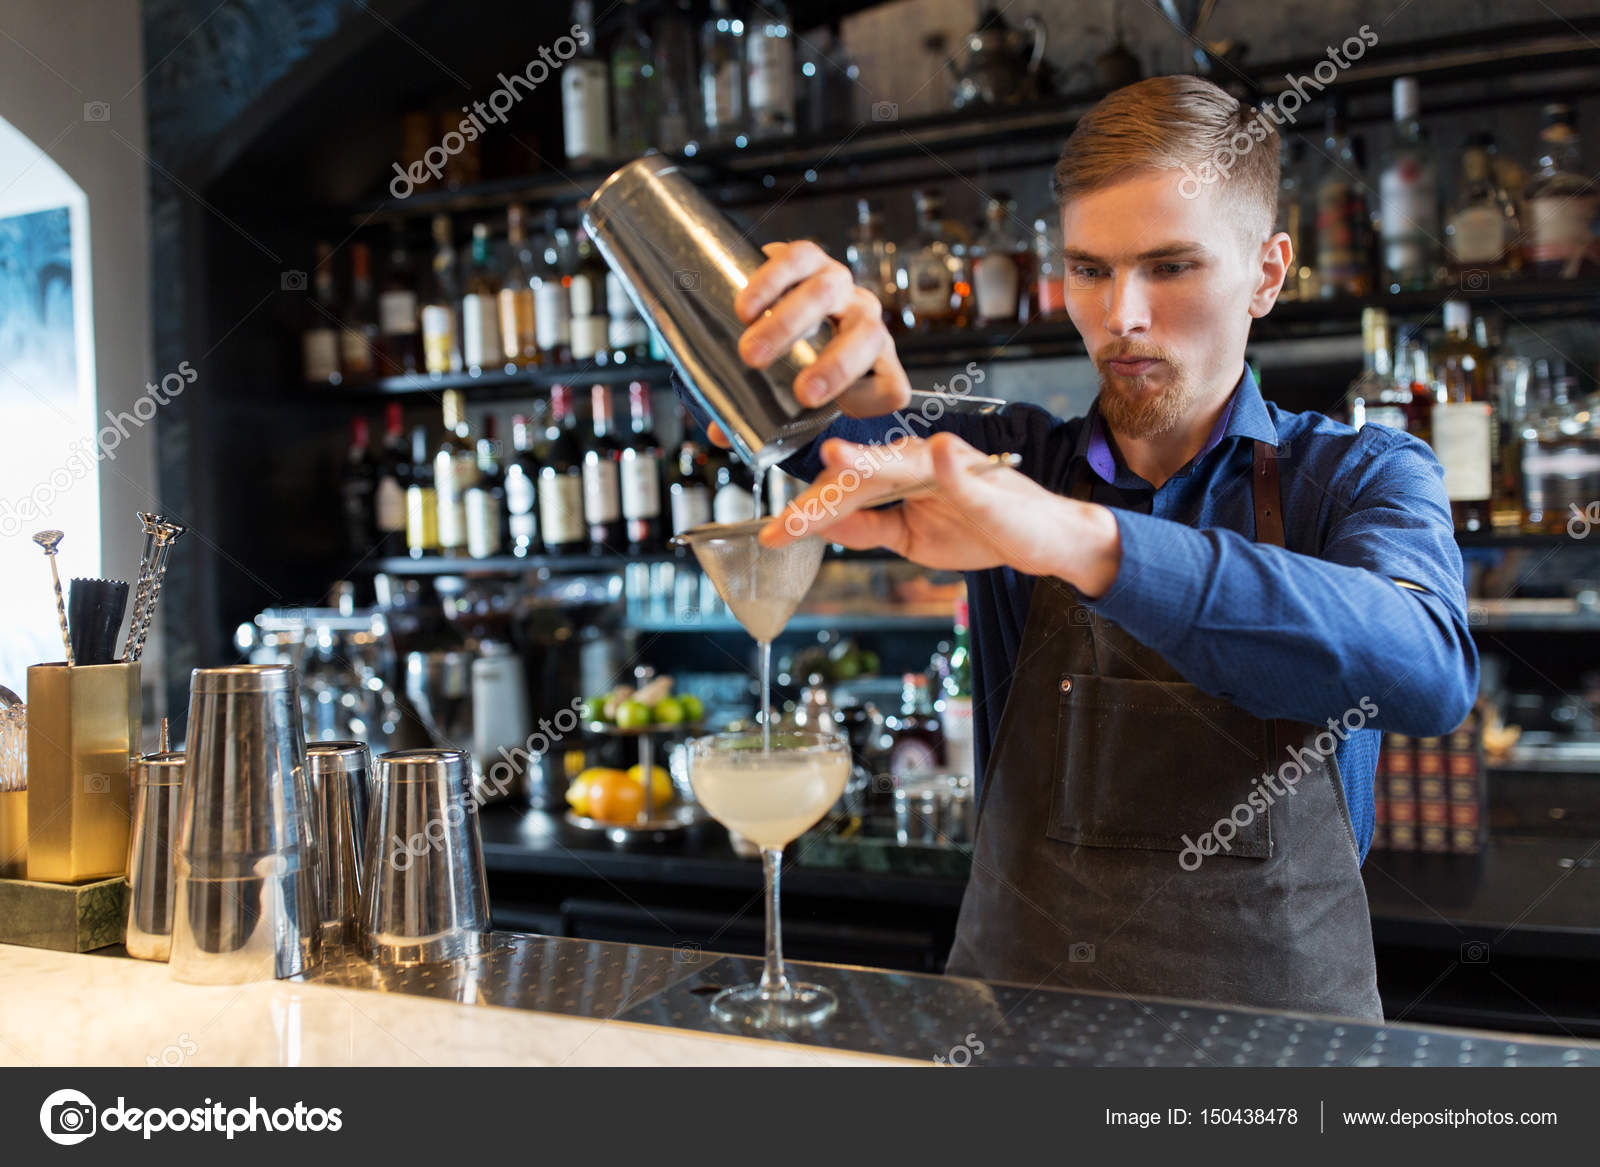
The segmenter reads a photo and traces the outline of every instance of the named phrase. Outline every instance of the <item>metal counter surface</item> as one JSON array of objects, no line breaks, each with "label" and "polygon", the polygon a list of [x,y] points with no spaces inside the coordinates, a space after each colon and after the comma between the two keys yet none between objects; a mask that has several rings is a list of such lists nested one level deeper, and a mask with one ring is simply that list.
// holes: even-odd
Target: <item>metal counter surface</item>
[{"label": "metal counter surface", "polygon": [[[816,1027],[787,1034],[741,1034],[829,1049],[974,1066],[1496,1066],[1600,1066],[1600,1043],[1554,1041],[1546,1038],[1393,1024],[1382,1026],[1321,1016],[1038,988],[844,966],[789,962],[790,977],[824,984],[836,993],[841,1005],[832,1018]],[[331,960],[299,981],[708,1033],[740,1035],[712,1020],[707,1005],[717,990],[759,978],[760,961],[687,949],[672,949],[496,932],[485,955],[436,964],[381,969],[354,958]]]}]

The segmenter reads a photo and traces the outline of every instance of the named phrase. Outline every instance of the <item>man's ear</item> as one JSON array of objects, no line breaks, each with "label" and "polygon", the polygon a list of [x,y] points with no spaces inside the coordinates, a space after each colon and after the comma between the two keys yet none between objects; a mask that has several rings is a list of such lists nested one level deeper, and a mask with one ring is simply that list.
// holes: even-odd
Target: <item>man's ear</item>
[{"label": "man's ear", "polygon": [[1297,259],[1293,252],[1293,245],[1288,233],[1278,232],[1260,246],[1257,257],[1256,282],[1249,306],[1251,317],[1259,318],[1266,316],[1275,304],[1292,265]]}]

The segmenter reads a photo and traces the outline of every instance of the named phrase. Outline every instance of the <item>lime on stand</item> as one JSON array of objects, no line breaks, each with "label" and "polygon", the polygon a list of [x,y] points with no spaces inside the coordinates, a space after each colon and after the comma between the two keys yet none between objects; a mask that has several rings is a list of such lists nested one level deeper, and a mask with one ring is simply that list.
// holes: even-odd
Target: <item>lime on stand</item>
[{"label": "lime on stand", "polygon": [[653,720],[650,707],[640,702],[629,700],[618,705],[616,709],[616,724],[623,729],[639,729],[649,726]]},{"label": "lime on stand", "polygon": [[584,699],[581,706],[581,719],[586,722],[606,721],[604,710],[606,695]]},{"label": "lime on stand", "polygon": [[681,700],[673,697],[666,697],[657,702],[651,709],[651,718],[655,723],[665,725],[676,725],[685,719],[684,709]]},{"label": "lime on stand", "polygon": [[682,720],[691,724],[700,722],[704,715],[704,709],[702,701],[692,694],[685,693],[678,695],[677,700],[682,709]]}]

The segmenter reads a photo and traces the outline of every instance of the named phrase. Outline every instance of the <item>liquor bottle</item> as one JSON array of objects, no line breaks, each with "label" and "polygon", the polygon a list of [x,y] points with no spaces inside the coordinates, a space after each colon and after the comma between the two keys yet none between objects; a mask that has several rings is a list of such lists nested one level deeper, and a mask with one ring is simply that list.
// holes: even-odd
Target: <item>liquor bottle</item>
[{"label": "liquor bottle", "polygon": [[1527,265],[1533,277],[1545,279],[1600,275],[1600,253],[1595,246],[1594,223],[1600,203],[1600,190],[1582,163],[1575,111],[1568,105],[1556,103],[1545,106],[1540,136],[1541,152],[1537,168],[1528,180],[1525,197],[1528,234]]},{"label": "liquor bottle", "polygon": [[1058,210],[1052,205],[1037,215],[1034,221],[1033,249],[1036,274],[1032,310],[1035,317],[1046,318],[1062,316],[1066,314],[1066,274]]},{"label": "liquor bottle", "polygon": [[846,253],[846,258],[856,284],[873,292],[881,302],[884,322],[898,324],[898,290],[895,277],[896,259],[894,244],[884,237],[882,215],[867,198],[860,198],[857,203],[857,219]]},{"label": "liquor bottle", "polygon": [[603,365],[609,358],[608,337],[609,321],[605,299],[607,266],[592,243],[586,230],[580,226],[577,239],[577,259],[568,290],[570,313],[571,359],[576,362],[595,361]]},{"label": "liquor bottle", "polygon": [[922,331],[937,331],[966,327],[969,308],[970,290],[963,253],[965,242],[952,232],[942,218],[943,198],[937,191],[926,189],[915,193],[917,228],[915,236],[899,250],[897,284],[902,295],[902,317],[906,327]]},{"label": "liquor bottle", "polygon": [[1317,189],[1315,229],[1318,291],[1322,298],[1369,296],[1373,290],[1373,266],[1370,248],[1370,223],[1362,171],[1346,128],[1343,98],[1331,94],[1327,100],[1326,134],[1323,151],[1327,161]]},{"label": "liquor bottle", "polygon": [[753,10],[746,37],[747,93],[751,130],[755,138],[790,137],[795,133],[795,38],[784,0],[762,0]]},{"label": "liquor bottle", "polygon": [[1437,161],[1418,120],[1420,93],[1415,77],[1400,77],[1393,84],[1395,142],[1386,155],[1380,178],[1383,253],[1385,280],[1389,291],[1420,290],[1436,286],[1439,265],[1439,190]]},{"label": "liquor bottle", "polygon": [[888,738],[887,770],[896,780],[938,771],[943,763],[945,742],[941,725],[933,706],[927,675],[920,673],[905,673],[902,678],[902,697],[900,714],[884,719]]},{"label": "liquor bottle", "polygon": [[461,393],[457,390],[446,390],[442,395],[444,434],[433,456],[434,485],[436,493],[438,544],[440,553],[447,556],[465,554],[467,547],[466,492],[477,482],[478,472],[475,447],[465,415]]},{"label": "liquor bottle", "polygon": [[548,364],[563,364],[571,361],[570,305],[568,295],[570,279],[570,235],[560,223],[556,211],[551,209],[546,212],[546,227],[541,265],[533,280],[537,340],[542,362]]},{"label": "liquor bottle", "polygon": [[708,478],[709,460],[704,450],[693,440],[690,421],[686,411],[683,415],[683,436],[668,475],[668,494],[672,531],[675,536],[692,527],[712,521],[711,488]]},{"label": "liquor bottle", "polygon": [[584,505],[584,452],[576,430],[576,418],[571,387],[561,384],[551,386],[551,417],[545,452],[539,467],[538,493],[540,534],[546,553],[554,555],[573,553],[582,550],[587,540]]},{"label": "liquor bottle", "polygon": [[1522,463],[1526,514],[1523,528],[1531,532],[1568,533],[1575,514],[1588,518],[1600,493],[1600,433],[1592,408],[1584,408],[1577,395],[1577,380],[1566,371],[1564,360],[1552,370],[1546,361],[1535,362],[1535,412],[1525,427]]},{"label": "liquor bottle", "polygon": [[636,157],[652,144],[652,136],[656,127],[657,81],[654,66],[654,46],[638,21],[637,0],[623,0],[623,12],[612,46],[610,64],[613,122],[613,153],[620,158]]},{"label": "liquor bottle", "polygon": [[1468,138],[1461,159],[1461,171],[1456,204],[1445,227],[1445,241],[1452,273],[1463,292],[1489,291],[1493,277],[1510,271],[1519,257],[1513,244],[1522,234],[1517,209],[1508,192],[1496,180],[1494,138],[1490,133],[1475,133]]},{"label": "liquor bottle", "polygon": [[707,144],[746,144],[744,22],[732,14],[729,0],[711,0],[710,14],[701,29],[700,91],[705,137]]},{"label": "liquor bottle", "polygon": [[536,507],[539,467],[534,454],[532,423],[526,415],[518,414],[512,418],[512,452],[506,459],[504,473],[505,500],[508,519],[508,538],[510,552],[520,558],[534,553],[537,546],[538,522]]},{"label": "liquor bottle", "polygon": [[498,295],[500,333],[505,361],[519,368],[538,365],[541,360],[538,344],[535,311],[534,274],[537,265],[532,249],[526,238],[524,211],[521,205],[512,203],[507,212],[507,236],[509,260],[505,278]]},{"label": "liquor bottle", "polygon": [[690,0],[669,0],[661,6],[652,31],[653,57],[657,95],[657,114],[655,143],[662,152],[685,151],[700,133],[697,111],[695,56],[695,33]]},{"label": "liquor bottle", "polygon": [[1315,209],[1307,195],[1305,178],[1304,139],[1285,136],[1280,139],[1280,180],[1275,231],[1287,234],[1290,240],[1292,255],[1279,298],[1288,301],[1305,301],[1317,298],[1314,236],[1311,228],[1315,217]]},{"label": "liquor bottle", "polygon": [[607,271],[605,280],[610,362],[614,364],[639,363],[649,359],[650,342],[649,329],[614,272]]},{"label": "liquor bottle", "polygon": [[969,618],[968,598],[964,595],[956,601],[953,636],[954,645],[949,658],[949,670],[943,681],[942,693],[937,703],[945,749],[945,769],[954,774],[966,775],[976,781],[972,688],[968,622]]},{"label": "liquor bottle", "polygon": [[405,554],[406,508],[405,483],[409,474],[408,455],[404,439],[402,406],[392,401],[386,407],[386,425],[384,442],[379,459],[374,505],[376,526],[380,544],[379,554],[386,557]]},{"label": "liquor bottle", "polygon": [[663,450],[654,430],[650,386],[641,380],[629,384],[631,430],[623,445],[620,464],[621,508],[626,527],[626,537],[631,551],[654,551],[660,548],[663,537],[661,493]]},{"label": "liquor bottle", "polygon": [[623,447],[615,431],[610,390],[608,386],[597,384],[591,388],[593,435],[583,457],[583,503],[591,551],[598,553],[622,551],[626,539],[626,530],[622,515],[620,468]]},{"label": "liquor bottle", "polygon": [[406,486],[406,538],[408,554],[414,559],[438,552],[437,501],[426,426],[420,426],[413,428],[408,480]]},{"label": "liquor bottle", "polygon": [[1442,387],[1434,376],[1422,325],[1412,323],[1399,325],[1392,373],[1405,416],[1405,430],[1431,446],[1433,406],[1442,398]]},{"label": "liquor bottle", "polygon": [[571,21],[586,33],[585,43],[581,44],[575,57],[565,63],[561,71],[561,87],[565,151],[568,162],[577,168],[596,165],[612,157],[614,153],[610,137],[611,118],[606,65],[598,55],[592,0],[574,0]]},{"label": "liquor bottle", "polygon": [[1486,355],[1470,334],[1470,308],[1462,301],[1446,301],[1443,310],[1447,336],[1433,354],[1444,395],[1432,407],[1432,446],[1444,470],[1444,482],[1457,531],[1479,531],[1489,527],[1493,476],[1494,425],[1486,377]]},{"label": "liquor bottle", "polygon": [[499,295],[501,286],[494,270],[491,241],[487,222],[474,224],[471,257],[462,304],[462,357],[466,367],[474,376],[484,371],[501,368],[504,364],[504,350],[499,325]]},{"label": "liquor bottle", "polygon": [[1409,400],[1409,387],[1403,391],[1391,374],[1389,340],[1389,320],[1387,310],[1380,308],[1365,308],[1362,314],[1363,370],[1346,392],[1349,424],[1358,430],[1366,424],[1379,424],[1403,431],[1407,430],[1407,417],[1404,406]]},{"label": "liquor bottle", "polygon": [[[1489,365],[1492,403],[1494,407],[1496,452],[1491,513],[1492,526],[1498,531],[1515,532],[1522,528],[1524,517],[1523,482],[1523,434],[1529,420],[1529,390],[1531,386],[1531,362],[1515,357],[1502,358],[1491,350]],[[1491,349],[1488,338],[1480,332],[1478,336],[1480,347]],[[1487,318],[1481,317],[1475,323],[1482,326]]]},{"label": "liquor bottle", "polygon": [[392,243],[382,289],[378,297],[379,345],[378,367],[382,376],[414,374],[426,368],[420,330],[418,288],[418,277],[408,249],[403,226],[397,222],[393,229]]},{"label": "liquor bottle", "polygon": [[437,375],[460,371],[463,365],[456,318],[457,307],[460,303],[457,260],[449,217],[445,215],[435,215],[432,222],[432,233],[435,247],[432,265],[432,283],[428,299],[420,312],[427,372]]},{"label": "liquor bottle", "polygon": [[484,418],[484,433],[476,443],[476,481],[465,490],[464,499],[467,554],[473,558],[486,558],[501,554],[506,542],[506,526],[508,519],[505,476],[501,464],[501,445],[497,435],[497,423],[493,414]]},{"label": "liquor bottle", "polygon": [[972,284],[977,323],[982,326],[1017,323],[1026,320],[1029,304],[1026,291],[1031,283],[1030,241],[1013,227],[1015,203],[1007,192],[998,192],[986,202],[985,228],[971,248]]},{"label": "liquor bottle", "polygon": [[859,88],[860,69],[845,49],[838,22],[834,21],[823,29],[821,35],[803,39],[798,47],[800,58],[797,98],[797,124],[800,133],[819,136],[847,127],[853,122],[854,97]]},{"label": "liquor bottle", "polygon": [[368,419],[357,416],[351,421],[351,439],[342,473],[341,500],[347,552],[355,556],[363,556],[373,549],[376,536],[375,498],[377,481],[377,466],[371,454]]},{"label": "liquor bottle", "polygon": [[339,385],[342,379],[339,357],[340,338],[334,300],[334,281],[329,243],[318,243],[315,248],[316,264],[312,275],[311,292],[307,299],[301,336],[303,378],[310,384]]},{"label": "liquor bottle", "polygon": [[375,375],[375,362],[379,328],[371,274],[369,250],[366,244],[357,242],[351,245],[352,280],[350,300],[344,312],[340,338],[340,360],[344,384],[358,384],[370,382]]},{"label": "liquor bottle", "polygon": [[713,455],[712,519],[720,524],[746,521],[757,517],[759,513],[752,474],[743,464],[732,459],[726,452],[718,450]]}]

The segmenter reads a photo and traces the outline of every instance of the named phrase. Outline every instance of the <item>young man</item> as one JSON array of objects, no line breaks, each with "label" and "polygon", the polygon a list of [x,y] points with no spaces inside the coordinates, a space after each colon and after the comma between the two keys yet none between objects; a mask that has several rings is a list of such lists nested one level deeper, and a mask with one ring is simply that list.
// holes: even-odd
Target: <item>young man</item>
[{"label": "young man", "polygon": [[[1251,321],[1271,311],[1292,258],[1289,239],[1273,232],[1278,174],[1276,132],[1253,141],[1254,113],[1205,80],[1166,76],[1113,92],[1076,126],[1054,175],[1069,274],[1068,308],[1101,377],[1101,393],[1086,417],[1064,421],[1019,404],[996,416],[944,415],[931,436],[869,451],[899,420],[879,416],[906,407],[908,383],[871,293],[853,289],[848,271],[812,244],[775,245],[740,297],[742,357],[758,367],[828,317],[838,333],[794,388],[804,404],[836,401],[848,414],[791,470],[816,482],[762,533],[774,545],[808,530],[850,547],[883,546],[927,566],[967,571],[972,610],[981,801],[973,869],[947,971],[998,980],[1381,1018],[1361,863],[1371,836],[1378,731],[1438,735],[1462,722],[1476,694],[1477,656],[1467,625],[1462,565],[1439,466],[1424,443],[1378,425],[1356,431],[1315,413],[1286,413],[1263,401],[1243,358]],[[909,484],[934,485],[933,493],[892,509],[861,509],[862,498]],[[986,453],[1020,453],[1020,470],[967,474]],[[1209,164],[1225,150],[1235,158],[1226,176]]]}]

